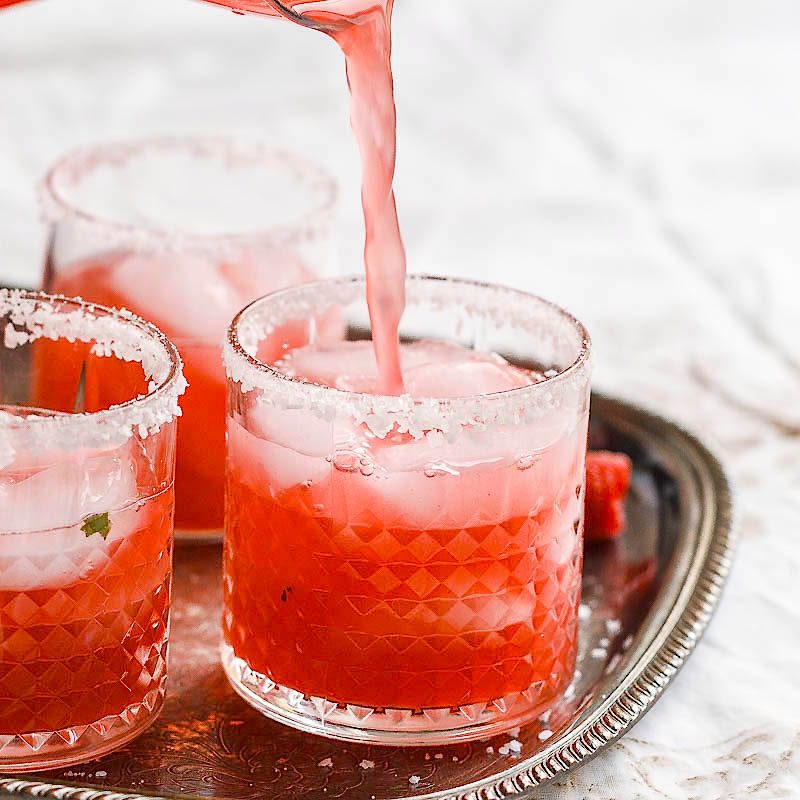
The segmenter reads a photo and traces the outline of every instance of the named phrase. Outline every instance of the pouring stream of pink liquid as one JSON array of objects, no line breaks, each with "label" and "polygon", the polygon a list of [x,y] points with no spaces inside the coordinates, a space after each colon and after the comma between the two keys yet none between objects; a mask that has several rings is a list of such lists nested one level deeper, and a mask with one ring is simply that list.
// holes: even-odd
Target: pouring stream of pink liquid
[{"label": "pouring stream of pink liquid", "polygon": [[[365,261],[368,304],[379,376],[376,389],[379,394],[401,394],[404,388],[400,362],[398,329],[405,305],[406,258],[397,215],[393,186],[396,151],[396,116],[391,65],[391,20],[393,0],[321,0],[311,3],[294,1],[288,3],[294,10],[317,23],[338,43],[345,56],[348,82],[351,94],[351,122],[362,160],[362,201],[365,223]],[[247,0],[237,3],[232,0],[211,0],[238,10],[276,15],[277,11],[268,0]]]}]

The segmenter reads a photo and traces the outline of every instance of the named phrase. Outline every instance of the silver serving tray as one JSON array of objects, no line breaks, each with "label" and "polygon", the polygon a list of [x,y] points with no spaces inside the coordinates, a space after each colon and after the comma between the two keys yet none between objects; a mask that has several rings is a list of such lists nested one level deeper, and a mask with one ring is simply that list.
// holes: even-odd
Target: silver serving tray
[{"label": "silver serving tray", "polygon": [[303,734],[264,719],[241,701],[227,685],[217,655],[221,592],[219,547],[179,546],[176,555],[169,693],[159,721],[136,741],[101,760],[69,769],[16,778],[0,776],[0,796],[55,797],[65,800],[131,800],[180,797],[237,800],[280,798],[383,800],[387,798],[439,798],[495,800],[530,796],[532,790],[589,760],[632,727],[652,707],[693,650],[710,619],[728,573],[734,541],[730,487],[720,463],[696,438],[669,421],[622,402],[597,396],[593,400],[591,445],[628,452],[635,464],[634,481],[628,504],[629,528],[620,541],[587,547],[582,610],[579,675],[548,719],[529,724],[517,733],[521,753],[506,750],[509,736],[446,748],[416,749],[361,747]]}]

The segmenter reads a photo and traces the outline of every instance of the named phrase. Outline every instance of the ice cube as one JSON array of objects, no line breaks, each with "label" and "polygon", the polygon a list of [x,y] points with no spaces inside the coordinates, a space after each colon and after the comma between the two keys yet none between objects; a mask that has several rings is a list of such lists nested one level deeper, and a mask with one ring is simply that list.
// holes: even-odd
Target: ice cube
[{"label": "ice cube", "polygon": [[[450,398],[497,392],[529,385],[536,380],[530,373],[516,368],[495,354],[474,351],[453,343],[423,340],[401,346],[401,357],[406,391],[414,397],[429,397]],[[288,374],[312,382],[350,391],[372,392],[377,382],[377,370],[372,341],[346,341],[322,346],[314,344],[292,350],[279,366]]]},{"label": "ice cube", "polygon": [[77,581],[87,567],[81,552],[89,550],[100,557],[115,540],[126,537],[128,529],[113,522],[107,540],[97,533],[89,538],[80,526],[88,516],[118,511],[137,499],[137,483],[129,443],[114,450],[80,452],[40,459],[39,466],[20,470],[18,461],[0,475],[0,589],[21,591],[62,586]]},{"label": "ice cube", "polygon": [[169,335],[178,339],[185,337],[215,344],[220,342],[230,321],[243,304],[240,293],[224,279],[219,265],[207,258],[181,254],[155,255],[151,256],[135,254],[120,259],[109,272],[106,284],[115,294],[124,299],[126,306],[158,325]]},{"label": "ice cube", "polygon": [[243,307],[258,297],[286,287],[314,280],[315,276],[298,254],[289,250],[267,249],[259,251],[251,249],[238,253],[236,257],[223,261],[219,267],[219,273],[222,278],[240,297],[239,307]]},{"label": "ice cube", "polygon": [[247,410],[247,430],[237,421],[229,422],[228,438],[229,462],[248,483],[266,488],[275,493],[301,484],[318,483],[328,476],[338,455],[353,454],[356,462],[366,450],[366,438],[360,426],[343,419],[326,420],[304,409],[286,409],[255,401]]},{"label": "ice cube", "polygon": [[347,341],[324,345],[316,344],[294,349],[277,366],[288,375],[310,382],[354,392],[369,392],[374,389],[377,378],[377,370],[371,341]]},{"label": "ice cube", "polygon": [[[485,525],[564,506],[581,479],[573,476],[573,467],[585,444],[585,429],[575,425],[575,413],[554,411],[516,425],[493,423],[468,427],[451,437],[433,430],[419,439],[392,431],[384,438],[369,437],[357,429],[334,432],[328,424],[314,421],[307,411],[266,410],[261,417],[261,434],[268,443],[259,459],[278,484],[282,474],[290,484],[312,480],[312,494],[334,515],[353,522],[378,519],[385,525],[423,529]],[[473,351],[452,343],[422,340],[401,348],[407,389],[416,395],[451,397],[519,388],[537,382],[537,375],[517,369],[495,354]],[[282,361],[280,367],[292,376],[347,390],[370,390],[377,377],[371,341],[341,342],[328,346],[312,345],[292,350]],[[329,456],[335,469],[331,471],[321,463],[320,456]],[[572,518],[563,524],[572,531]]]},{"label": "ice cube", "polygon": [[441,362],[433,362],[419,365],[405,371],[405,388],[408,393],[415,397],[458,398],[505,391],[531,385],[532,381],[529,374],[506,363],[475,359],[448,363],[444,368]]},{"label": "ice cube", "polygon": [[251,432],[238,422],[229,420],[227,438],[228,458],[229,468],[238,479],[252,486],[258,493],[266,496],[275,495],[283,491],[308,482],[322,480],[329,472],[331,467],[324,454],[312,455],[278,443]]},{"label": "ice cube", "polygon": [[[372,440],[370,453],[377,468],[375,476],[363,484],[364,502],[387,519],[387,524],[402,524],[411,527],[460,527],[495,523],[515,517],[525,516],[550,507],[562,507],[565,514],[570,500],[575,500],[575,487],[581,480],[572,467],[586,441],[579,432],[566,432],[544,422],[523,426],[505,427],[490,425],[484,430],[462,431],[453,440],[435,431],[421,438]],[[564,524],[571,526],[571,519]]]}]

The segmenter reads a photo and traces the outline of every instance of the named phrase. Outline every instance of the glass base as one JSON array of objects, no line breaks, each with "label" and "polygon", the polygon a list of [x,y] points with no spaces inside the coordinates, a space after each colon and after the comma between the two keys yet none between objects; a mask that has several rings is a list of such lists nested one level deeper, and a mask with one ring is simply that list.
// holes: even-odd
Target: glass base
[{"label": "glass base", "polygon": [[119,714],[105,717],[89,725],[81,725],[50,732],[37,732],[22,734],[0,734],[0,773],[19,773],[62,768],[95,759],[117,749],[143,733],[158,717],[164,702],[164,688],[158,688],[148,693],[142,702],[129,706]]},{"label": "glass base", "polygon": [[299,730],[338,740],[390,746],[443,745],[488,738],[520,726],[542,715],[558,698],[552,698],[542,704],[539,686],[492,701],[454,708],[441,708],[413,711],[406,709],[379,709],[334,702],[323,698],[307,696],[293,689],[282,686],[250,668],[245,661],[235,656],[233,649],[224,642],[221,649],[222,664],[232,687],[245,701],[265,716]]}]

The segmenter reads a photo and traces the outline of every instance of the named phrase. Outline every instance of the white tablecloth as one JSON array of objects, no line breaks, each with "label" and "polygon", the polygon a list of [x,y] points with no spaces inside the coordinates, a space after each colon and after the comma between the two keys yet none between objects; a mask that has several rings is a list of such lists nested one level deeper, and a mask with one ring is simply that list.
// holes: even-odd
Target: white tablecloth
[{"label": "white tablecloth", "polygon": [[[574,775],[541,791],[540,797],[579,799],[673,798],[770,800],[800,796],[800,606],[795,589],[800,569],[800,227],[800,7],[795,0],[648,0],[503,0],[396,0],[395,69],[400,120],[398,197],[412,270],[488,276],[548,295],[572,308],[589,325],[596,345],[598,386],[668,413],[717,442],[737,485],[743,538],[728,591],[705,640],[664,697],[633,733]],[[313,154],[342,182],[341,251],[349,271],[359,270],[358,165],[347,123],[347,100],[339,53],[329,40],[282,23],[237,16],[190,0],[42,0],[0,13],[0,282],[35,283],[44,245],[33,191],[38,176],[66,148],[89,141],[144,133],[233,132],[257,136]]]}]

